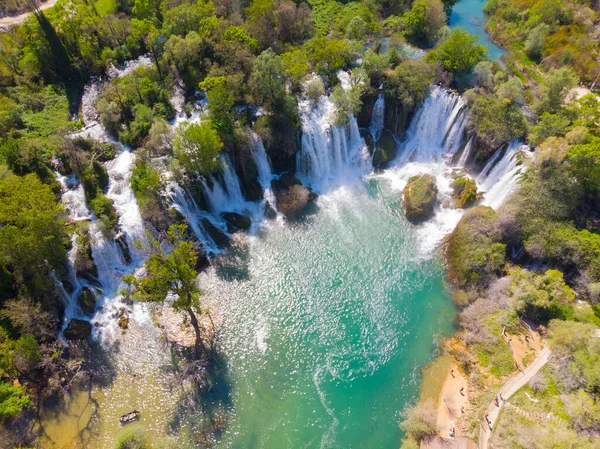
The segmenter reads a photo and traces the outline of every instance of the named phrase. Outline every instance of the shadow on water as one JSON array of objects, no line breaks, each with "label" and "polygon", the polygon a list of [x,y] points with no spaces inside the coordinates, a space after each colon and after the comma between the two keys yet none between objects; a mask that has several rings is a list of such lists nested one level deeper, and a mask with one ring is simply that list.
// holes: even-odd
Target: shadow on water
[{"label": "shadow on water", "polygon": [[226,429],[227,419],[232,411],[232,390],[226,360],[218,348],[213,348],[208,359],[201,364],[201,378],[195,376],[189,368],[195,365],[198,373],[200,364],[195,360],[194,353],[191,349],[173,345],[171,349],[171,356],[177,366],[180,381],[184,384],[192,379],[191,385],[175,408],[175,414],[169,425],[170,431],[174,434],[181,434],[183,430],[190,439],[190,443],[202,447],[211,447],[215,444]]},{"label": "shadow on water", "polygon": [[229,281],[235,280],[240,281],[246,281],[250,279],[249,264],[250,266],[250,253],[248,236],[243,233],[234,233],[231,237],[230,244],[224,254],[214,259],[211,264],[215,267],[217,275],[222,279]]},{"label": "shadow on water", "polygon": [[[42,419],[41,414],[36,417],[34,433],[38,439],[44,436],[51,442],[53,438],[47,433],[42,422],[54,421],[59,423],[68,416],[72,418],[75,412],[78,425],[77,439],[79,447],[86,448],[97,437],[93,429],[96,422],[102,419],[100,412],[100,405],[92,393],[99,388],[104,388],[113,384],[117,376],[117,372],[114,365],[111,361],[113,350],[107,350],[97,343],[90,341],[83,341],[79,342],[70,342],[65,355],[72,360],[82,360],[81,369],[73,380],[65,379],[59,379],[63,384],[55,394],[42,400],[40,410],[46,416]],[[81,400],[83,396],[86,402],[77,407],[73,407],[72,401]]]}]

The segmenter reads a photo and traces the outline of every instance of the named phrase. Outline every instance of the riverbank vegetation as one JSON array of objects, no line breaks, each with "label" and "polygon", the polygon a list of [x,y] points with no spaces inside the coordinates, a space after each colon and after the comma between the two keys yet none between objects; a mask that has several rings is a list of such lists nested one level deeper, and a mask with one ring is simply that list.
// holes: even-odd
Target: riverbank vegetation
[{"label": "riverbank vegetation", "polygon": [[[455,287],[454,300],[462,308],[458,333],[443,344],[443,352],[452,356],[469,378],[469,411],[459,419],[462,434],[477,440],[484,410],[508,377],[532,362],[541,342],[552,350],[548,367],[535,376],[525,389],[527,396],[521,393],[504,408],[490,447],[596,447],[600,421],[587,415],[584,409],[594,410],[600,400],[597,389],[600,313],[596,286],[600,280],[597,225],[598,195],[596,176],[600,102],[592,93],[575,99],[571,96],[578,79],[576,69],[548,67],[547,73],[539,72],[536,91],[525,93],[521,82],[496,64],[481,62],[475,68],[475,86],[464,94],[471,107],[469,127],[479,141],[475,162],[488,159],[491,153],[507,146],[510,139],[526,137],[534,150],[533,157],[517,151],[514,156],[521,171],[520,188],[496,211],[482,205],[467,211],[448,239],[445,248],[449,282]],[[411,432],[403,447],[412,447],[422,434],[414,423],[403,425]],[[555,417],[540,424],[535,417],[542,413]],[[429,426],[431,433],[444,435],[448,430]],[[409,423],[416,418],[409,413]]]}]

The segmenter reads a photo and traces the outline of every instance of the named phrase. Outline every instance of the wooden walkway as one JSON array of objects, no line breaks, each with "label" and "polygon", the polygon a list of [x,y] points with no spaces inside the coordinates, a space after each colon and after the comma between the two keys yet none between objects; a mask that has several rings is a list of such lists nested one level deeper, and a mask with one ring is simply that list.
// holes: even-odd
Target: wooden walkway
[{"label": "wooden walkway", "polygon": [[[548,362],[550,351],[547,347],[539,352],[533,363],[523,370],[511,377],[501,388],[498,393],[502,395],[505,402],[533,377]],[[479,449],[488,449],[489,440],[501,411],[504,406],[504,401],[499,401],[499,406],[495,406],[494,399],[486,409],[484,414],[488,414],[488,418],[491,424],[487,423],[484,416],[481,417],[481,421],[479,441]]]}]

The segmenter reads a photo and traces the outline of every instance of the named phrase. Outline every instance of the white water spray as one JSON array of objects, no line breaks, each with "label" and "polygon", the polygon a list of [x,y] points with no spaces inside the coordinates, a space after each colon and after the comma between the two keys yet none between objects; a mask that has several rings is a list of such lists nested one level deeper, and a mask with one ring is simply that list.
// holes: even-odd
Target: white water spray
[{"label": "white water spray", "polygon": [[445,158],[450,158],[459,150],[464,134],[466,122],[466,115],[465,104],[460,96],[451,93],[438,86],[434,86],[413,118],[407,132],[407,138],[400,146],[399,164],[403,165],[410,161],[415,162],[438,162]]},{"label": "white water spray", "polygon": [[[355,116],[349,116],[346,124],[335,127],[336,109],[330,97],[324,96],[319,100],[317,105],[308,100],[300,100],[299,105],[303,132],[301,149],[297,156],[297,176],[304,184],[318,191],[324,191],[339,184],[345,176],[365,175],[372,169],[372,160],[364,141],[360,134]],[[339,75],[343,85],[348,83],[346,73],[342,71]]]},{"label": "white water spray", "polygon": [[502,147],[496,151],[485,166],[477,180],[479,185],[480,190],[484,192],[484,199],[482,203],[496,209],[501,205],[504,201],[517,188],[519,178],[527,167],[522,162],[522,157],[530,157],[531,153],[529,147],[518,141],[514,141],[509,144],[507,148]]},{"label": "white water spray", "polygon": [[384,126],[384,118],[385,102],[383,93],[380,93],[373,107],[372,116],[369,128],[370,133],[373,139],[373,143],[377,142],[381,136]]}]

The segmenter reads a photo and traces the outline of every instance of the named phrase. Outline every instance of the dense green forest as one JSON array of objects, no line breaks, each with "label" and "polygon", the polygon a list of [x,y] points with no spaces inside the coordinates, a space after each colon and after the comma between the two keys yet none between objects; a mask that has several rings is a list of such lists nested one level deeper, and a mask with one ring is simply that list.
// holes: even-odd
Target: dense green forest
[{"label": "dense green forest", "polygon": [[[195,313],[202,313],[201,292],[194,283],[204,251],[190,240],[182,218],[164,202],[165,181],[154,160],[164,156],[175,179],[193,191],[223,168],[220,154],[234,154],[247,200],[258,200],[261,194],[249,148],[250,127],[261,137],[276,172],[294,173],[301,129],[297,98],[314,99],[330,91],[341,124],[353,113],[363,124],[370,115],[381,85],[386,100],[385,125],[400,138],[433,83],[460,89],[469,109],[468,134],[476,139],[473,167],[482,167],[496,150],[519,138],[535,149],[518,191],[497,211],[480,205],[468,210],[449,238],[445,249],[449,281],[456,289],[454,298],[460,308],[460,342],[448,349],[476,379],[505,376],[513,370],[510,356],[498,336],[502,327],[515,330],[521,317],[544,323],[555,355],[535,391],[554,391],[568,426],[560,432],[542,432],[534,446],[524,439],[539,435],[526,430],[506,436],[515,443],[504,447],[597,448],[600,429],[600,339],[593,336],[600,322],[600,99],[593,93],[572,99],[573,89],[581,82],[594,89],[600,77],[598,7],[590,2],[549,0],[487,1],[487,27],[494,40],[508,51],[503,61],[489,62],[485,48],[464,30],[446,26],[453,1],[427,0],[294,1],[290,0],[62,0],[46,11],[35,9],[22,25],[12,26],[0,34],[0,396],[0,419],[8,430],[35,415],[45,399],[66,393],[82,371],[82,352],[69,351],[59,338],[65,308],[56,284],[67,281],[67,255],[75,238],[78,250],[74,264],[79,275],[95,275],[87,223],[70,221],[61,201],[58,176],[75,174],[83,185],[87,207],[98,218],[103,235],[113,240],[119,233],[118,214],[107,195],[108,177],[104,163],[116,157],[117,141],[135,149],[137,155],[131,183],[143,218],[155,230],[148,251],[147,279],[127,278],[130,299],[160,302],[176,285],[186,299],[173,306],[190,314],[199,354],[211,352],[201,340]],[[108,82],[93,102],[99,121],[115,141],[100,141],[72,134],[84,129],[81,100],[87,82],[106,78],[111,68],[146,55],[150,62]],[[172,99],[177,88],[184,92],[183,113],[191,118],[199,98],[208,100],[208,119],[178,127],[170,126],[178,113]],[[419,410],[409,409],[402,428],[409,434],[402,448],[411,448],[432,430]],[[395,148],[380,149],[373,165],[384,168],[395,156]],[[349,90],[341,88],[336,72],[351,69]],[[468,207],[477,201],[471,186],[463,201]],[[119,447],[132,447],[127,441],[144,437],[124,434]],[[167,255],[157,240],[168,240],[175,250]],[[410,57],[416,47],[427,51],[424,58]]]}]

